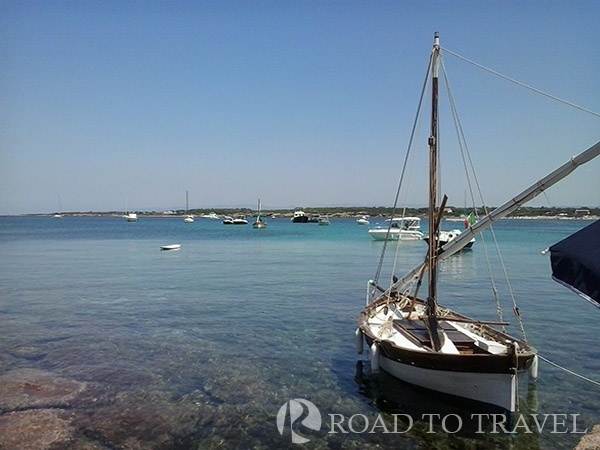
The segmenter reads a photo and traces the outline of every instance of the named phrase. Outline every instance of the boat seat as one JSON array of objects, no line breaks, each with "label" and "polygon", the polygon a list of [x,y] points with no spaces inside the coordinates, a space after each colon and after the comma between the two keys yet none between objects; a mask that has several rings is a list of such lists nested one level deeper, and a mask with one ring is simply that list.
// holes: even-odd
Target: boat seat
[{"label": "boat seat", "polygon": [[[416,338],[423,345],[431,346],[431,343],[428,329],[422,320],[407,320],[397,319],[393,321],[395,329],[402,329],[406,331]],[[457,330],[445,321],[438,322],[448,338],[457,346],[465,346],[470,347],[475,344],[475,340],[471,337]]]}]

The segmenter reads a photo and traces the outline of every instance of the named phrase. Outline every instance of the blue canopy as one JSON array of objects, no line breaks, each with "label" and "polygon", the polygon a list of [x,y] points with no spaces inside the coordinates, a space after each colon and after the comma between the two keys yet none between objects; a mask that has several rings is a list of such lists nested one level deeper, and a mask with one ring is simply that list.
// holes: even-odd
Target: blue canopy
[{"label": "blue canopy", "polygon": [[552,274],[553,279],[571,289],[596,306],[600,308],[600,219],[550,247]]}]

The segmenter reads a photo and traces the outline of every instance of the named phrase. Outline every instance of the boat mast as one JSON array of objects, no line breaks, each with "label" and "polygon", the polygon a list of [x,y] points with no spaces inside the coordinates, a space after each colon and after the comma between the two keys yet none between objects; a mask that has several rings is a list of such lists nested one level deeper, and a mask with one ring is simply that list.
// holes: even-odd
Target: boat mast
[{"label": "boat mast", "polygon": [[440,47],[439,42],[439,34],[436,32],[434,36],[434,42],[431,59],[432,83],[431,133],[428,140],[429,148],[429,179],[430,183],[429,190],[429,245],[427,262],[429,272],[428,295],[426,309],[428,320],[428,326],[431,339],[433,346],[436,351],[440,350],[443,344],[443,336],[439,331],[436,318],[437,308],[437,260],[436,256],[438,249],[437,240],[438,230],[437,210],[438,208],[437,191],[438,157],[438,110],[439,96],[438,92]]},{"label": "boat mast", "polygon": [[435,33],[433,50],[431,59],[432,69],[432,96],[431,119],[431,132],[428,140],[429,148],[429,237],[428,264],[429,273],[428,296],[428,308],[427,312],[429,316],[435,316],[437,299],[437,270],[435,258],[437,249],[436,240],[437,231],[435,226],[436,220],[437,196],[437,175],[438,165],[437,161],[438,157],[437,153],[438,123],[438,75],[439,37],[438,33]]}]

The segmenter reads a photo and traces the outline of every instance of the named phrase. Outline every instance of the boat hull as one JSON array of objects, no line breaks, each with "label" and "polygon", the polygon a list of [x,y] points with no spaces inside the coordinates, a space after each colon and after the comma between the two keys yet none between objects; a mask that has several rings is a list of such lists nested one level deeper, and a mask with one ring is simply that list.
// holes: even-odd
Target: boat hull
[{"label": "boat hull", "polygon": [[422,318],[425,310],[424,301],[416,300],[416,306],[400,306],[395,302],[380,298],[366,307],[359,317],[359,327],[367,343],[371,348],[372,366],[381,368],[399,380],[427,389],[482,403],[511,412],[518,408],[518,376],[527,373],[534,364],[536,356],[535,349],[525,342],[513,338],[506,334],[442,307],[446,319],[437,321],[446,341],[440,351],[434,351],[429,332]]},{"label": "boat hull", "polygon": [[423,233],[417,230],[403,230],[393,229],[389,230],[389,235],[387,228],[383,228],[379,229],[370,229],[368,232],[371,237],[376,240],[419,240],[423,239]]},{"label": "boat hull", "polygon": [[161,251],[169,251],[178,250],[181,248],[181,244],[172,244],[168,245],[165,245],[160,247]]},{"label": "boat hull", "polygon": [[[439,234],[438,243],[438,247],[442,247],[450,241],[462,233],[460,230],[453,230],[449,231],[441,230]],[[464,245],[463,249],[471,249],[475,242],[475,238],[473,238],[465,245]],[[422,238],[429,244],[429,237],[425,236],[427,237]]]},{"label": "boat hull", "polygon": [[474,372],[461,372],[429,369],[413,366],[396,361],[380,354],[378,365],[389,374],[398,379],[416,386],[492,406],[511,412],[517,411],[518,384],[518,375],[502,373]]}]

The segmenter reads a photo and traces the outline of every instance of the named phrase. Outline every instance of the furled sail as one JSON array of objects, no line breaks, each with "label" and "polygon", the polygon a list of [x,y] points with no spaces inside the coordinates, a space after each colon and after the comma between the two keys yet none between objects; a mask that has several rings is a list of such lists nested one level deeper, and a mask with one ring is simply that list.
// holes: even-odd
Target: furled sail
[{"label": "furled sail", "polygon": [[569,288],[596,306],[600,308],[600,219],[550,247],[552,274],[553,279]]}]

